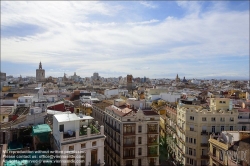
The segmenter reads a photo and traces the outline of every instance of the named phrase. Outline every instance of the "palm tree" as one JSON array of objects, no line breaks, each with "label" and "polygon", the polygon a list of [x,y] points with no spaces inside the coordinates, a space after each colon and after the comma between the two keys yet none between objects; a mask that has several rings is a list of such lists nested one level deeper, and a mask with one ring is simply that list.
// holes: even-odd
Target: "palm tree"
[{"label": "palm tree", "polygon": [[160,154],[160,161],[164,161],[168,160],[170,156],[169,155],[169,147],[168,146],[166,137],[164,136],[165,137],[161,137],[160,140],[160,144],[159,148]]}]

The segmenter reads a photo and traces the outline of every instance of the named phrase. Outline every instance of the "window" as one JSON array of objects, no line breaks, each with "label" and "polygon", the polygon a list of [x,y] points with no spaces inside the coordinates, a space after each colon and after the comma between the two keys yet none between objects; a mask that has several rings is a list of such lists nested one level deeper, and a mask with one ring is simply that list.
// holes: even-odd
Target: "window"
[{"label": "window", "polygon": [[215,133],[215,126],[212,126],[212,132]]},{"label": "window", "polygon": [[69,147],[69,151],[73,151],[74,149],[74,145],[70,146]]},{"label": "window", "polygon": [[64,132],[64,125],[63,124],[59,126],[59,130],[60,132]]},{"label": "window", "polygon": [[216,119],[217,118],[213,117],[212,116],[211,121],[216,121]]},{"label": "window", "polygon": [[205,149],[202,149],[202,155],[205,155]]},{"label": "window", "polygon": [[85,144],[81,144],[81,148],[86,148],[86,144],[84,143]]},{"label": "window", "polygon": [[142,131],[142,126],[138,126],[138,132],[141,133]]},{"label": "window", "polygon": [[221,126],[221,131],[224,131],[224,126]]},{"label": "window", "polygon": [[206,117],[202,117],[202,121],[206,121]]},{"label": "window", "polygon": [[191,137],[189,140],[189,143],[192,143],[193,141],[193,139]]},{"label": "window", "polygon": [[190,120],[194,120],[194,117],[192,116],[190,116]]},{"label": "window", "polygon": [[221,101],[218,103],[222,103],[222,101]]},{"label": "window", "polygon": [[230,117],[230,121],[234,121],[234,118],[232,117]]},{"label": "window", "polygon": [[130,121],[130,119],[127,119],[127,121]]},{"label": "window", "polygon": [[194,128],[192,127],[190,127],[190,131],[194,131]]},{"label": "window", "polygon": [[194,139],[194,144],[196,144],[196,139]]},{"label": "window", "polygon": [[142,137],[138,137],[138,144],[141,144],[142,139],[140,138]]},{"label": "window", "polygon": [[141,159],[138,159],[138,166],[141,166]]},{"label": "window", "polygon": [[96,146],[96,141],[94,141],[93,143],[92,141],[92,146]]},{"label": "window", "polygon": [[222,116],[220,119],[221,122],[224,122],[225,120],[224,116],[223,118]]},{"label": "window", "polygon": [[226,102],[227,101],[223,101],[224,105]]},{"label": "window", "polygon": [[241,117],[243,116],[238,116],[239,119],[243,118]]},{"label": "window", "polygon": [[220,152],[219,155],[220,162],[221,161],[223,161],[223,151],[222,150],[218,151]]},{"label": "window", "polygon": [[3,118],[4,121],[5,116],[1,117]]},{"label": "window", "polygon": [[193,155],[196,156],[196,149],[193,149]]},{"label": "window", "polygon": [[192,148],[189,148],[189,155],[192,155]]},{"label": "window", "polygon": [[186,137],[186,142],[188,142],[188,137]]},{"label": "window", "polygon": [[193,165],[193,159],[190,159],[190,164]]},{"label": "window", "polygon": [[242,131],[246,131],[246,126],[242,126]]},{"label": "window", "polygon": [[233,126],[230,126],[230,131],[233,131]]},{"label": "window", "polygon": [[138,148],[138,155],[141,155],[142,153],[142,148]]}]

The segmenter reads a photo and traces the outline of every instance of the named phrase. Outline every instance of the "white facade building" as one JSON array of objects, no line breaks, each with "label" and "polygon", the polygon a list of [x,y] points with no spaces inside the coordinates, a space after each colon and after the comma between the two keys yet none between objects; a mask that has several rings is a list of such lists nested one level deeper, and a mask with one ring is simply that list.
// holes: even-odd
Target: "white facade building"
[{"label": "white facade building", "polygon": [[104,126],[99,126],[97,122],[94,125],[93,121],[93,117],[87,116],[82,115],[78,116],[75,114],[58,114],[53,116],[53,127],[54,145],[54,149],[65,152],[65,153],[61,155],[62,166],[67,165],[67,163],[74,161],[75,166],[85,165],[86,166],[91,165],[95,165],[104,166],[104,142],[105,138],[104,131]]},{"label": "white facade building", "polygon": [[177,102],[177,101],[181,96],[181,94],[179,93],[161,93],[159,97],[164,100],[170,102]]}]

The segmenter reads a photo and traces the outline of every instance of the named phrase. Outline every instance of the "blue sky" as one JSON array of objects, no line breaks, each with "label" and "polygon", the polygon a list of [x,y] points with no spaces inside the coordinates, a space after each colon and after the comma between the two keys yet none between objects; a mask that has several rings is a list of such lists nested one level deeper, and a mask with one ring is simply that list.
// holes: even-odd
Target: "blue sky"
[{"label": "blue sky", "polygon": [[249,1],[132,1],[92,1],[59,1],[55,2],[45,1],[20,1],[14,2],[4,0],[1,4],[1,71],[13,76],[35,76],[35,71],[38,67],[39,62],[42,61],[43,67],[46,71],[46,76],[63,76],[63,72],[72,76],[75,72],[82,77],[88,77],[97,72],[104,77],[116,77],[131,74],[135,77],[166,78],[174,78],[178,72],[180,77],[193,78],[249,78]]}]

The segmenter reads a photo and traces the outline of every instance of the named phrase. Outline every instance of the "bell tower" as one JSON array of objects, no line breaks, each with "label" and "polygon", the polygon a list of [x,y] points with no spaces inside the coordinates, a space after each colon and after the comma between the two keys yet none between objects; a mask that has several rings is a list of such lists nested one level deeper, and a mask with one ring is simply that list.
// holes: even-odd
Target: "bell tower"
[{"label": "bell tower", "polygon": [[36,81],[39,82],[44,82],[45,80],[45,71],[46,70],[42,69],[42,64],[40,60],[39,67],[40,68],[36,69]]}]

